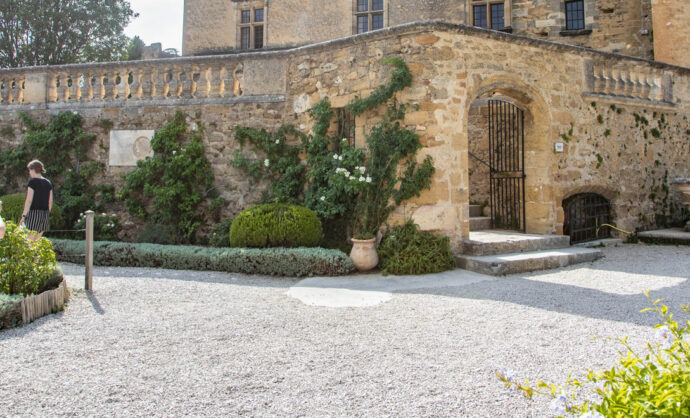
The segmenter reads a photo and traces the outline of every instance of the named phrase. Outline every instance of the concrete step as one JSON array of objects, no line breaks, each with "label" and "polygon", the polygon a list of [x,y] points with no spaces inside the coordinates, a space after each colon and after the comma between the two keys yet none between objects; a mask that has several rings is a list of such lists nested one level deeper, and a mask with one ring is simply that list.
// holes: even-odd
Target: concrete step
[{"label": "concrete step", "polygon": [[480,256],[535,251],[565,248],[569,247],[570,238],[568,236],[556,235],[539,235],[527,234],[511,231],[503,231],[497,230],[481,231],[471,230],[470,235],[468,240],[464,240],[462,246],[462,251],[463,255]]},{"label": "concrete step", "polygon": [[491,228],[491,217],[470,217],[470,231],[474,231],[487,230]]},{"label": "concrete step", "polygon": [[565,267],[574,264],[595,261],[604,255],[600,250],[587,248],[570,247],[561,249],[484,256],[468,256],[462,255],[457,258],[459,267],[468,270],[484,274],[498,276]]},{"label": "concrete step", "polygon": [[482,207],[481,205],[469,205],[470,211],[470,217],[481,217],[483,216]]}]

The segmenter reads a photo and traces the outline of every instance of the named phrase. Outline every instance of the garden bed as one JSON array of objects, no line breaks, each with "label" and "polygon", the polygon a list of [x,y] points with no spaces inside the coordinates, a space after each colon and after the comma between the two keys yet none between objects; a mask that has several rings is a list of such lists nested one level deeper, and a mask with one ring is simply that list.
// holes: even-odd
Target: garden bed
[{"label": "garden bed", "polygon": [[[210,271],[292,277],[323,276],[337,276],[352,273],[355,269],[349,257],[341,251],[319,248],[271,248],[267,249],[221,248],[109,242],[94,242],[94,265],[114,267],[147,267],[180,270]],[[84,264],[84,241],[77,241],[52,239],[57,260],[80,264]]]},{"label": "garden bed", "polygon": [[10,328],[32,322],[41,317],[62,311],[69,298],[69,292],[66,281],[63,279],[56,289],[47,290],[39,294],[26,297],[16,296],[0,295],[0,329]]}]

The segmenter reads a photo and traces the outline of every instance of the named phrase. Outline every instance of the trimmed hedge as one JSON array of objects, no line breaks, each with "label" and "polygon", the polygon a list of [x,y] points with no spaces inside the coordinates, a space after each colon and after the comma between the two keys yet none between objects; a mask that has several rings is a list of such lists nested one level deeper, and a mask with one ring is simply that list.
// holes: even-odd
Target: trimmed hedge
[{"label": "trimmed hedge", "polygon": [[[172,246],[152,244],[137,244],[113,242],[94,242],[94,264],[100,266],[125,267],[143,267],[203,271],[214,271],[292,277],[319,276],[332,276],[348,274],[356,269],[347,255],[338,250],[329,250],[321,248],[283,248],[261,249],[233,248],[213,248],[186,246]],[[56,240],[53,243],[58,260],[83,264],[84,241]]]},{"label": "trimmed hedge", "polygon": [[22,324],[21,305],[21,301],[24,297],[20,295],[6,295],[0,293],[0,330],[8,328],[12,328]]},{"label": "trimmed hedge", "polygon": [[378,253],[383,274],[406,275],[416,275],[440,272],[455,269],[456,263],[450,244],[450,238],[443,236],[437,236],[430,232],[420,231],[418,226],[410,220],[406,224],[390,228],[386,233],[379,246]]},{"label": "trimmed hedge", "polygon": [[[0,199],[3,203],[3,206],[1,214],[3,219],[11,221],[18,225],[23,211],[26,198],[26,194],[21,193],[19,194],[13,194],[1,196]],[[61,207],[54,202],[53,205],[50,216],[50,229],[62,229],[64,226],[64,220]]]},{"label": "trimmed hedge", "polygon": [[323,232],[321,222],[316,213],[309,209],[301,206],[282,204],[266,204],[252,207],[241,213],[234,219],[230,228],[230,242],[232,247],[253,248],[284,247],[317,247],[323,237]]}]

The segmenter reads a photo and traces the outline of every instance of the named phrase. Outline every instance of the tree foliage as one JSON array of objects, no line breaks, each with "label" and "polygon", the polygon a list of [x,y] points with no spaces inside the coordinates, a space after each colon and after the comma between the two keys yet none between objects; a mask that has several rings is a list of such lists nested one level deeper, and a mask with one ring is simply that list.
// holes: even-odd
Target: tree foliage
[{"label": "tree foliage", "polygon": [[114,61],[126,58],[129,39],[122,33],[132,18],[137,17],[127,0],[3,0],[0,4],[0,67],[15,67],[101,61]]}]

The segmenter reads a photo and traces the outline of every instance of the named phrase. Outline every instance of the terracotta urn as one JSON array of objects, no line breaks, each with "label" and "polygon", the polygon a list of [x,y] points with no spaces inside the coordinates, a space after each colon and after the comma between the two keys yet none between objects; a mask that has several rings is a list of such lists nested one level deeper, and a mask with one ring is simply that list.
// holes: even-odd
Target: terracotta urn
[{"label": "terracotta urn", "polygon": [[360,240],[352,238],[353,246],[350,254],[350,258],[357,269],[361,272],[369,271],[378,265],[379,260],[376,248],[376,238],[365,240]]},{"label": "terracotta urn", "polygon": [[[674,180],[673,182],[678,192],[681,203],[687,208],[688,212],[690,212],[690,178],[679,178]],[[690,233],[690,221],[686,222],[685,230]]]}]

